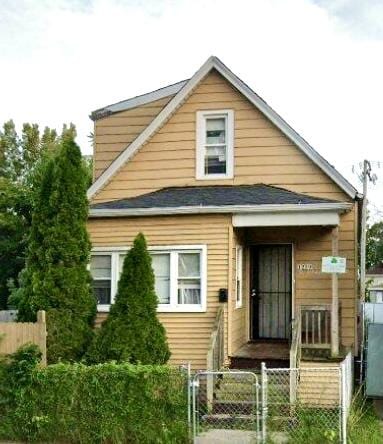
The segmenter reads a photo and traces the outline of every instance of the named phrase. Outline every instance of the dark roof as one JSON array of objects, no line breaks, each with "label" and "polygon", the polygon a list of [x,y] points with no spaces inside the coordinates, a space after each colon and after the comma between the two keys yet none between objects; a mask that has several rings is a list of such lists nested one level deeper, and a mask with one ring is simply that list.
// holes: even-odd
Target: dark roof
[{"label": "dark roof", "polygon": [[204,207],[213,206],[227,206],[285,204],[299,204],[338,203],[333,200],[318,198],[303,194],[293,192],[277,187],[260,184],[254,185],[222,186],[206,186],[172,187],[164,188],[144,195],[101,203],[91,205],[91,209],[124,209],[159,208],[198,206]]},{"label": "dark roof", "polygon": [[382,274],[383,276],[383,263],[378,264],[370,268],[366,271],[366,274],[374,275],[378,275]]}]

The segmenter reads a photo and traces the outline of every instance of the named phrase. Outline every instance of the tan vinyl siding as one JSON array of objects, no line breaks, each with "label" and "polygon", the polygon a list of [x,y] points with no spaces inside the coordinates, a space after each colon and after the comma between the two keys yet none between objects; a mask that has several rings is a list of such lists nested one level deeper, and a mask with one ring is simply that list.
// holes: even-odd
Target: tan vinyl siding
[{"label": "tan vinyl siding", "polygon": [[94,179],[97,179],[102,173],[118,156],[150,123],[171,99],[173,95],[135,108],[117,113],[97,120],[94,125],[95,131],[94,168]]},{"label": "tan vinyl siding", "polygon": [[[262,183],[279,186],[296,191],[313,195],[343,200],[347,197],[332,180],[326,175],[256,108],[214,70],[197,86],[195,90],[178,110],[114,177],[94,198],[96,202],[137,195],[167,186],[223,184],[243,184]],[[197,181],[195,177],[196,135],[196,110],[234,109],[234,138],[234,179]],[[119,152],[123,148],[119,134],[100,134],[101,128],[97,128],[96,139],[102,136],[101,142],[97,142],[96,163],[98,170],[116,154],[113,147]],[[119,118],[120,125],[124,125],[125,119]],[[130,123],[126,118],[127,129]],[[97,160],[100,152],[101,158]]]},{"label": "tan vinyl siding", "polygon": [[[231,303],[231,342],[229,352],[230,356],[248,340],[248,325],[247,321],[249,296],[248,281],[248,273],[247,250],[241,235],[241,232],[236,232],[234,238],[232,264],[233,276],[232,280]],[[236,274],[237,268],[236,257],[236,250],[238,246],[242,246],[243,250],[242,273],[242,306],[237,308],[236,305]]]},{"label": "tan vinyl siding", "polygon": [[[294,246],[294,259],[295,293],[294,298],[295,306],[302,304],[314,305],[320,303],[331,303],[332,293],[331,274],[321,273],[321,257],[331,255],[331,228],[322,227],[286,227],[269,229],[265,228],[248,229],[246,236],[248,243],[267,242],[273,243],[278,242],[292,242]],[[356,278],[356,267],[357,252],[355,248],[355,233],[354,226],[355,208],[350,212],[341,216],[341,223],[339,227],[339,255],[347,258],[347,273],[339,275],[339,296],[341,308],[341,343],[346,347],[356,346],[356,333],[355,324],[357,295]],[[306,263],[313,264],[314,272],[299,271],[297,267],[299,263]]]},{"label": "tan vinyl siding", "polygon": [[[228,241],[230,222],[230,216],[211,215],[203,217],[197,216],[126,218],[91,219],[88,224],[88,228],[93,246],[130,246],[139,230],[144,233],[150,246],[189,245],[193,244],[198,245],[203,244],[207,245],[207,313],[159,313],[159,317],[166,329],[172,355],[170,363],[176,365],[191,361],[195,369],[205,369],[208,345],[218,306],[218,289],[227,288],[228,270]],[[98,322],[105,318],[106,314],[99,314]]]}]

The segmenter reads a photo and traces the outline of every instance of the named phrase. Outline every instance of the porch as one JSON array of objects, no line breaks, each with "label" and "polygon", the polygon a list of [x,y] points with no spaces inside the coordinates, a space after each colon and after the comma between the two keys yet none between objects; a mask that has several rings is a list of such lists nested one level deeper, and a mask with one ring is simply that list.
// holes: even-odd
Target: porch
[{"label": "porch", "polygon": [[[223,362],[233,368],[259,368],[262,361],[273,367],[298,367],[301,360],[338,361],[342,346],[350,348],[353,346],[342,339],[342,315],[341,306],[344,288],[350,285],[350,278],[321,272],[321,260],[323,256],[339,256],[339,243],[340,233],[339,224],[313,225],[274,227],[267,226],[255,227],[233,227],[231,262],[233,266],[231,273],[232,285],[227,306],[223,306],[221,331],[225,348],[220,354]],[[213,368],[212,362],[207,368]],[[218,355],[210,352],[210,356]]]}]

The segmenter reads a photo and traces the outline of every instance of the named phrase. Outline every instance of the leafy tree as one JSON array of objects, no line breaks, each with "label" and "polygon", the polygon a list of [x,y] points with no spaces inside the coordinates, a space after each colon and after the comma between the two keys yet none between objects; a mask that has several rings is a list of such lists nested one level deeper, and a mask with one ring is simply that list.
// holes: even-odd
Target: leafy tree
[{"label": "leafy tree", "polygon": [[25,255],[26,239],[31,219],[31,194],[33,175],[48,154],[54,150],[57,144],[57,135],[55,130],[45,128],[41,137],[37,124],[24,124],[20,137],[17,133],[14,123],[10,120],[4,124],[2,130],[0,128],[0,308],[6,308],[9,294],[9,281],[15,281],[25,262]]},{"label": "leafy tree", "polygon": [[31,224],[26,257],[26,267],[21,276],[21,286],[15,294],[15,298],[18,302],[18,321],[34,321],[38,310],[46,310],[48,329],[47,352],[48,362],[55,362],[60,359],[65,360],[77,360],[83,355],[92,337],[92,326],[96,310],[96,303],[92,293],[89,272],[87,268],[90,252],[90,243],[86,228],[88,212],[86,172],[80,150],[73,139],[74,129],[65,127],[59,149],[55,155],[50,157],[34,175],[34,186]]},{"label": "leafy tree", "polygon": [[[11,120],[4,124],[0,132],[0,309],[5,309],[9,303],[9,293],[14,291],[17,284],[17,277],[25,265],[25,253],[29,228],[31,221],[31,215],[33,200],[33,188],[38,187],[44,163],[56,152],[61,140],[64,135],[75,138],[76,130],[74,124],[64,125],[61,137],[57,135],[56,130],[47,127],[41,132],[37,124],[24,123],[20,135],[16,132],[15,123]],[[87,186],[91,184],[92,169],[90,156],[83,160],[87,175]]]},{"label": "leafy tree", "polygon": [[368,227],[367,233],[366,254],[366,263],[367,269],[372,267],[378,265],[383,262],[383,220]]},{"label": "leafy tree", "polygon": [[154,288],[154,276],[151,264],[151,258],[148,252],[145,237],[141,233],[135,238],[133,246],[126,255],[115,301],[111,308],[109,315],[96,335],[88,354],[88,362],[102,362],[110,360],[123,361],[130,361],[134,363],[153,364],[163,364],[167,362],[170,356],[164,328],[157,317],[157,298]]}]

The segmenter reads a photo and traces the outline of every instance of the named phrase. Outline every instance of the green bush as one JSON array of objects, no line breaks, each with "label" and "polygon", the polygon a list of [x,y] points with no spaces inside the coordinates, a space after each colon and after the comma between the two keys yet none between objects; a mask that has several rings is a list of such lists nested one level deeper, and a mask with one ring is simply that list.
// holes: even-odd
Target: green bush
[{"label": "green bush", "polygon": [[103,362],[113,360],[120,362],[127,362],[149,364],[164,364],[168,361],[170,354],[165,331],[157,316],[157,298],[154,287],[154,275],[144,235],[140,232],[134,240],[134,244],[125,257],[123,268],[118,285],[118,291],[108,317],[96,335],[93,343],[88,353],[88,362],[92,363]]},{"label": "green bush", "polygon": [[37,310],[46,310],[48,330],[47,345],[47,361],[51,363],[61,360],[69,361],[81,359],[91,339],[93,321],[96,314],[96,303],[91,287],[91,277],[88,268],[91,246],[86,227],[88,212],[88,203],[86,195],[87,183],[86,174],[80,150],[73,139],[73,134],[69,133],[63,136],[59,149],[43,166],[34,184],[32,222],[28,240],[26,266],[20,279],[21,286],[16,293],[18,301],[18,321],[31,322],[36,320]]},{"label": "green bush", "polygon": [[2,366],[0,386],[7,387],[9,380],[15,381],[16,376],[11,376],[10,369],[17,369],[19,384],[13,385],[11,396],[2,396],[0,430],[0,439],[13,439],[31,442],[102,443],[182,443],[188,442],[187,431],[187,405],[185,376],[175,369],[168,366],[157,366],[109,363],[90,366],[79,364],[56,364],[44,368],[37,366],[30,349],[23,350],[15,360]]}]

